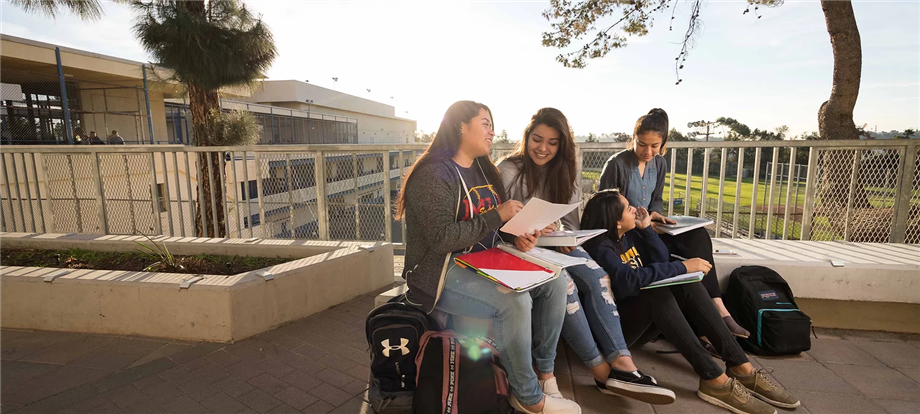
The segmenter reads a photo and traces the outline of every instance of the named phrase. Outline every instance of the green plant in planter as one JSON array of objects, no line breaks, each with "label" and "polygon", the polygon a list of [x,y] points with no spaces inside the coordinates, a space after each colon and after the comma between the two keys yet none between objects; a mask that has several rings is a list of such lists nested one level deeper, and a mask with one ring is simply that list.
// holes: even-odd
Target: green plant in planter
[{"label": "green plant in planter", "polygon": [[144,235],[152,245],[152,247],[137,241],[134,242],[143,249],[134,249],[142,254],[149,256],[158,261],[144,268],[143,271],[148,272],[172,272],[184,270],[184,266],[180,262],[174,255],[170,253],[164,242],[159,245],[148,236]]}]

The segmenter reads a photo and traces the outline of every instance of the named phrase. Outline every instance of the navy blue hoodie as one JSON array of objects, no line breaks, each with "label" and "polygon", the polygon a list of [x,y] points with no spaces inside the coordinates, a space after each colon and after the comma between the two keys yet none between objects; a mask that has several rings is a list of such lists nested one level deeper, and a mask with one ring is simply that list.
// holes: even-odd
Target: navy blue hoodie
[{"label": "navy blue hoodie", "polygon": [[641,288],[660,280],[686,273],[686,268],[681,261],[669,262],[669,252],[651,225],[643,229],[634,229],[624,234],[619,243],[605,237],[599,241],[592,243],[586,243],[585,249],[595,261],[603,267],[611,279],[611,285],[616,300],[620,300],[630,297],[639,295]]}]

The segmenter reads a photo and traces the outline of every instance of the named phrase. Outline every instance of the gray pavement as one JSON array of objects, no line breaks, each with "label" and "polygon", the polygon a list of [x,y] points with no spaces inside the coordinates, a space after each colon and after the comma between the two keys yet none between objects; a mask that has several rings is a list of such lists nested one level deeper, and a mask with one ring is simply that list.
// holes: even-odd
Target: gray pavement
[{"label": "gray pavement", "polygon": [[[365,314],[373,307],[375,292],[271,331],[231,345],[146,338],[11,330],[0,330],[0,386],[0,413],[371,413],[363,401],[369,372],[363,326]],[[794,358],[751,358],[756,367],[775,367],[774,379],[800,396],[803,406],[794,412],[817,414],[920,413],[920,336],[874,332],[819,330],[811,351]],[[564,394],[580,403],[586,413],[728,413],[701,401],[695,394],[698,380],[686,362],[677,354],[659,354],[655,351],[673,349],[662,340],[633,351],[639,367],[676,391],[678,402],[664,406],[654,406],[600,394],[594,388],[589,372],[570,350],[561,345],[557,361],[557,375]]]}]

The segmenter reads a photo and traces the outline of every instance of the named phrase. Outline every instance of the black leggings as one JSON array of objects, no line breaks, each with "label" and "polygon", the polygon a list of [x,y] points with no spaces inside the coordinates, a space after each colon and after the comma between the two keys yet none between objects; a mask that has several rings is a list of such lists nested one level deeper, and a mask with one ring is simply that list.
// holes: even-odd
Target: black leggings
[{"label": "black leggings", "polygon": [[674,236],[662,233],[660,237],[670,253],[686,258],[700,258],[708,261],[713,265],[710,271],[703,278],[702,283],[706,290],[710,298],[721,298],[721,293],[712,251],[712,240],[705,228],[699,228]]},{"label": "black leggings", "polygon": [[662,333],[668,341],[674,345],[702,379],[709,380],[717,378],[724,372],[700,343],[698,336],[690,326],[690,321],[708,338],[722,357],[728,367],[734,367],[749,362],[744,352],[733,335],[729,331],[701,283],[689,283],[675,286],[642,290],[639,296],[618,300],[617,307],[620,314],[621,328],[628,347],[640,346]]}]

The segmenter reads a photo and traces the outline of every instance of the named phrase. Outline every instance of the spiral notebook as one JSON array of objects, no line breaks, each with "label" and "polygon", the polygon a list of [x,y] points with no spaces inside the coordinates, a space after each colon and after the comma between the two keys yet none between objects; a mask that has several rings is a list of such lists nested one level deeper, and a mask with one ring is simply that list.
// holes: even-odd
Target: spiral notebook
[{"label": "spiral notebook", "polygon": [[700,271],[688,273],[657,281],[641,288],[642,290],[663,287],[689,283],[699,282],[703,279],[704,273]]}]

